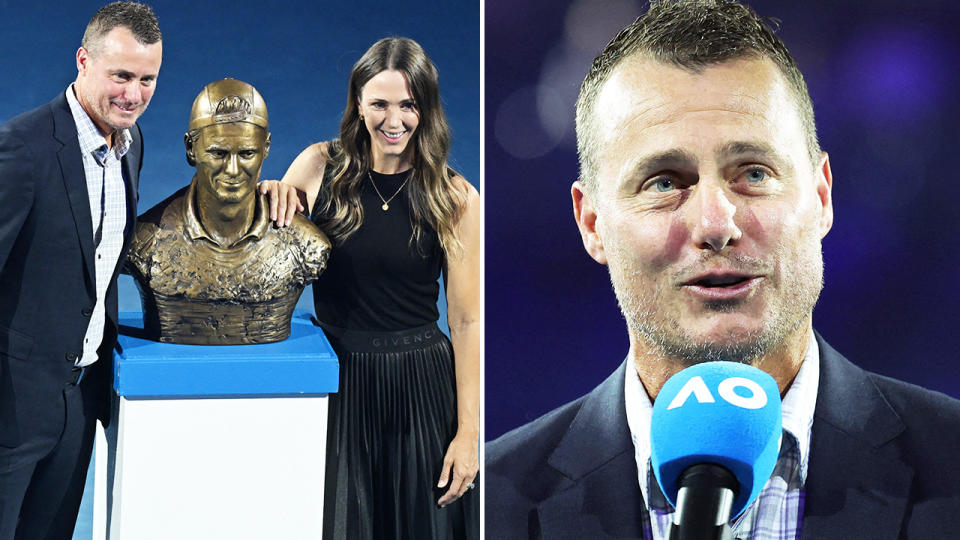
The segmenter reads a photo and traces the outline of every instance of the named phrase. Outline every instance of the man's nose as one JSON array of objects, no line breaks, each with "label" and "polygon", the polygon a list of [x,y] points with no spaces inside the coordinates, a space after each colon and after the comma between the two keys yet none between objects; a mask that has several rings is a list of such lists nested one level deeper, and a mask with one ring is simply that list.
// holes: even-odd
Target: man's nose
[{"label": "man's nose", "polygon": [[142,97],[142,90],[138,81],[131,81],[124,87],[123,97],[126,102],[137,104],[141,103]]},{"label": "man's nose", "polygon": [[698,248],[719,252],[729,245],[738,241],[742,237],[742,232],[737,225],[735,217],[737,212],[737,207],[731,200],[722,183],[705,181],[701,179],[695,189],[689,206],[691,210],[691,239]]}]

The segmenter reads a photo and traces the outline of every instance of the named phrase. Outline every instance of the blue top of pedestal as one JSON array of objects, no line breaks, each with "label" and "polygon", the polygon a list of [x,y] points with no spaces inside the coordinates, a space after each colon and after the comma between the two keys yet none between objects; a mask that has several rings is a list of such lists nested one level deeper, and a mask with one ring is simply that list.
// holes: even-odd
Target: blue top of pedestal
[{"label": "blue top of pedestal", "polygon": [[142,329],[142,313],[126,312],[120,314],[121,335],[117,338],[122,351],[115,354],[113,387],[121,397],[199,397],[258,396],[302,394],[325,394],[337,391],[339,370],[336,356],[320,328],[315,326],[302,315],[293,316],[290,338],[280,342],[252,345],[189,345],[161,343],[123,334],[125,326]]}]

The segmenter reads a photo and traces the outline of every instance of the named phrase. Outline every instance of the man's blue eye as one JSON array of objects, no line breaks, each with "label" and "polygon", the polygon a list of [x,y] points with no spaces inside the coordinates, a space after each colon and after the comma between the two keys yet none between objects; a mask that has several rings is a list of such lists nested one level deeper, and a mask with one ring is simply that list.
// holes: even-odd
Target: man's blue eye
[{"label": "man's blue eye", "polygon": [[754,183],[761,182],[767,178],[766,172],[760,169],[751,169],[747,174],[747,181]]},{"label": "man's blue eye", "polygon": [[671,190],[675,188],[674,182],[670,179],[665,177],[656,180],[655,184],[655,188],[660,192],[666,192]]}]

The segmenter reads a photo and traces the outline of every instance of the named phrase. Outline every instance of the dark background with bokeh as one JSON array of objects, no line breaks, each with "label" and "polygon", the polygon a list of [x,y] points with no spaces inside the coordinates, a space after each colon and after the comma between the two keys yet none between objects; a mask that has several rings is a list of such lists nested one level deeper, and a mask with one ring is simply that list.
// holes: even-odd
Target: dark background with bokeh
[{"label": "dark background with bokeh", "polygon": [[[396,2],[361,0],[349,2],[291,1],[161,0],[143,2],[154,7],[163,35],[163,60],[156,91],[149,107],[139,121],[145,139],[145,158],[140,180],[139,212],[145,211],[190,181],[195,170],[186,163],[183,141],[192,102],[204,85],[229,76],[254,85],[267,103],[272,139],[270,154],[264,162],[261,179],[279,179],[299,152],[312,143],[336,137],[346,101],[347,81],[352,66],[369,46],[382,37],[405,36],[420,43],[439,69],[442,100],[453,134],[450,164],[477,187],[480,183],[480,2],[409,3],[400,8]],[[90,16],[105,2],[32,3],[0,0],[0,124],[20,113],[48,102],[76,78],[75,54]],[[125,275],[120,282],[120,311],[140,310],[140,301],[132,280]],[[309,289],[301,296],[300,308],[312,311],[312,297]]]},{"label": "dark background with bokeh", "polygon": [[[960,397],[960,368],[956,344],[960,247],[960,196],[956,160],[960,129],[960,9],[953,1],[755,1],[749,2],[761,15],[781,19],[780,35],[798,61],[810,87],[823,148],[831,154],[835,223],[824,242],[826,285],[814,315],[814,325],[834,347],[861,367]],[[491,0],[486,3],[486,229],[487,257],[486,436],[489,440],[591,390],[622,362],[628,347],[625,325],[610,287],[607,272],[584,253],[571,211],[569,187],[578,174],[573,123],[575,96],[591,60],[617,31],[646,9],[643,2],[631,0],[590,0],[511,2]]]}]

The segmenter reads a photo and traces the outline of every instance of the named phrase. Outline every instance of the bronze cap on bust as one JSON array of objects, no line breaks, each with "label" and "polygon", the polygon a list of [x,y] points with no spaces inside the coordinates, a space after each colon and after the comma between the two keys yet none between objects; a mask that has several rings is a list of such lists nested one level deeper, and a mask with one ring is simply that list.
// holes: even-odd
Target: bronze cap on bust
[{"label": "bronze cap on bust", "polygon": [[291,315],[305,285],[317,279],[324,269],[332,243],[308,218],[298,214],[289,227],[275,228],[270,220],[267,199],[256,190],[263,162],[270,150],[267,109],[262,96],[249,83],[225,78],[205,86],[194,100],[185,141],[187,161],[197,169],[190,183],[140,216],[128,259],[128,268],[134,276],[143,299],[145,334],[164,342],[190,344],[236,344],[273,342],[289,336]]},{"label": "bronze cap on bust", "polygon": [[[230,78],[226,78],[212,83],[204,87],[195,99],[192,106],[188,129],[192,131],[201,129],[215,124],[241,122],[250,123],[269,130],[267,109],[263,98],[253,86],[245,82]],[[224,112],[231,100],[238,99],[243,104],[239,107],[229,107],[230,112]]]}]

